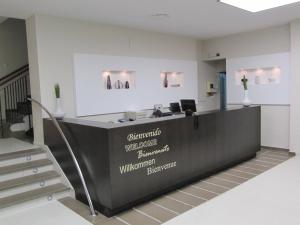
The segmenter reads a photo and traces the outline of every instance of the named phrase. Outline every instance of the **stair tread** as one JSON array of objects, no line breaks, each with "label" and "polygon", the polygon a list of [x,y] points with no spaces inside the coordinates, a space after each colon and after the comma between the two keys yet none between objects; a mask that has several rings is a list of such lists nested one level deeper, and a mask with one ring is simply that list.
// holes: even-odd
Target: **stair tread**
[{"label": "stair tread", "polygon": [[23,177],[0,182],[0,191],[7,190],[7,189],[19,187],[25,185],[32,184],[38,182],[47,180],[59,177],[61,176],[55,171],[48,171],[46,172],[45,172],[33,175]]},{"label": "stair tread", "polygon": [[2,198],[0,198],[0,209],[12,206],[18,204],[37,199],[42,197],[47,196],[58,193],[70,190],[71,189],[61,183],[60,183],[41,188],[36,189],[31,191],[29,191],[14,195]]},{"label": "stair tread", "polygon": [[7,166],[1,167],[0,168],[0,175],[2,175],[17,172],[32,168],[40,167],[43,166],[52,165],[52,163],[50,160],[46,159],[42,159],[40,160],[36,160],[24,163],[21,163]]},{"label": "stair tread", "polygon": [[0,161],[8,160],[13,159],[29,156],[34,155],[45,153],[46,152],[39,148],[36,148],[32,149],[25,150],[13,152],[8,153],[0,154]]}]

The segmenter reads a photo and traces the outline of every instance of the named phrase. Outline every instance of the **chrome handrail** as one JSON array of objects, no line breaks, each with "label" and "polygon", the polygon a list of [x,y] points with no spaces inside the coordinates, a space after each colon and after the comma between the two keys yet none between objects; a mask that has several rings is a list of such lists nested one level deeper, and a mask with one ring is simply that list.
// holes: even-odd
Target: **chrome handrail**
[{"label": "chrome handrail", "polygon": [[90,208],[91,216],[96,216],[97,214],[94,208],[89,192],[84,178],[78,162],[69,143],[60,126],[55,117],[48,111],[46,107],[44,107],[41,103],[36,100],[32,98],[26,98],[30,101],[35,103],[47,113],[51,119],[53,123],[57,129],[65,143],[71,155],[74,162],[83,186],[88,202]]}]

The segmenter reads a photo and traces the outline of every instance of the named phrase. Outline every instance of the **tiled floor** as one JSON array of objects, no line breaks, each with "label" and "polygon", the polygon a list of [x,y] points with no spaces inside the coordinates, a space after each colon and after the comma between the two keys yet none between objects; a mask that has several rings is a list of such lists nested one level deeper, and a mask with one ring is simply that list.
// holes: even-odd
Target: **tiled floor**
[{"label": "tiled floor", "polygon": [[219,195],[274,167],[292,157],[290,153],[278,150],[262,149],[257,155],[257,157],[227,170],[188,186],[175,191],[156,199],[127,211],[119,214],[111,218],[107,218],[101,214],[94,218],[90,217],[86,206],[70,198],[63,199],[61,202],[96,225],[155,225],[164,223],[177,216],[214,198]]},{"label": "tiled floor", "polygon": [[300,155],[296,156],[282,163],[260,175],[215,198],[176,217],[163,224],[166,225],[197,225],[201,224],[208,225],[300,225],[300,211],[299,207],[300,203]]},{"label": "tiled floor", "polygon": [[29,206],[25,209],[20,210],[15,209],[8,213],[0,213],[0,224],[3,225],[50,225],[90,225],[90,223],[83,218],[78,215],[58,202],[57,201],[53,201],[49,203],[44,203],[39,205],[35,205],[31,207]]},{"label": "tiled floor", "polygon": [[13,152],[35,148],[38,148],[38,146],[35,146],[27,142],[25,142],[15,138],[3,138],[5,139],[0,138],[0,154],[8,153]]}]

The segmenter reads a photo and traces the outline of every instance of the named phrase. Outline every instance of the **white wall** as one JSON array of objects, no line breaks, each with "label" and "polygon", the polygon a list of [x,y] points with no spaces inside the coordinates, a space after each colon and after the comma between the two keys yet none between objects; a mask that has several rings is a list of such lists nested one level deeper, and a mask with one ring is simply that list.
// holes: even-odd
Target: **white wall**
[{"label": "white wall", "polygon": [[[197,40],[189,38],[171,35],[113,26],[46,16],[37,15],[27,20],[28,34],[28,43],[32,43],[29,53],[30,57],[31,77],[40,78],[31,83],[32,89],[32,96],[40,99],[43,104],[51,110],[54,109],[55,100],[53,90],[54,84],[58,82],[61,86],[62,103],[67,117],[75,117],[75,111],[74,79],[73,74],[73,53],[82,53],[112,55],[120,55],[142,57],[175,59],[184,60],[197,60]],[[34,108],[34,123],[35,135],[35,143],[43,143],[42,123],[40,117],[40,111]]]},{"label": "white wall", "polygon": [[217,86],[219,81],[218,74],[220,71],[224,71],[226,70],[226,66],[225,61],[209,62],[204,62],[203,59],[203,49],[205,46],[203,41],[198,41],[198,71],[199,75],[198,84],[198,88],[199,104],[198,108],[201,110],[209,110],[218,109],[220,106],[220,98],[219,91],[216,95],[212,96],[207,96],[207,82],[211,82],[216,84]]},{"label": "white wall", "polygon": [[[290,28],[288,24],[281,26],[260,30],[213,39],[202,41],[202,54],[203,58],[207,58],[209,56],[215,55],[220,52],[220,56],[228,59],[232,58],[254,56],[262,55],[285,52],[290,52]],[[286,105],[274,105],[268,106],[262,105],[262,145],[266,146],[282,148],[289,148],[289,132],[290,126],[288,121],[290,117],[289,115],[290,107]],[[300,113],[300,106],[299,111]],[[300,127],[299,132],[300,134]]]},{"label": "white wall", "polygon": [[299,101],[300,95],[300,68],[299,64],[300,60],[300,20],[297,20],[291,23],[291,77],[292,75],[291,82],[291,104],[290,125],[291,123],[290,132],[290,147],[292,151],[296,152],[300,152],[300,99]]},{"label": "white wall", "polygon": [[203,57],[207,59],[209,55],[215,55],[219,52],[221,57],[229,58],[242,57],[261,55],[277,53],[282,52],[286,52],[290,50],[290,30],[289,25],[282,25],[284,26],[273,27],[265,29],[242,33],[203,41]]},{"label": "white wall", "polygon": [[8,19],[1,23],[0,24],[0,78],[21,67],[28,64],[27,46],[25,21],[17,19]]},{"label": "white wall", "polygon": [[[243,88],[240,80],[242,79],[243,73],[239,73],[237,78],[237,71],[243,70],[254,69],[254,71],[249,71],[246,75],[248,80],[249,98],[253,104],[272,105],[290,105],[290,52],[285,52],[283,53],[269,54],[265,55],[246,57],[232,58],[227,60],[227,96],[228,104],[241,104],[243,99]],[[262,77],[263,74],[268,75],[275,75],[279,77],[278,83],[273,83],[255,84],[255,77],[258,75]],[[259,68],[263,70],[261,74],[257,74],[255,70]],[[275,72],[278,74],[274,74],[273,70],[275,67],[278,68]],[[267,71],[266,68],[272,68],[272,70]]]},{"label": "white wall", "polygon": [[[212,63],[202,62],[202,58],[206,58],[208,54],[220,53],[222,57],[228,58],[232,57],[251,56],[290,51],[290,33],[288,25],[215,39],[203,41],[199,41],[190,38],[126,28],[115,26],[37,15],[27,20],[28,37],[31,77],[35,79],[31,82],[32,90],[32,95],[46,105],[50,110],[54,110],[55,101],[53,87],[55,83],[59,83],[62,88],[61,93],[64,109],[68,117],[75,117],[75,102],[73,68],[73,53],[80,53],[115,55],[120,55],[138,57],[163,58],[185,60],[198,60],[199,80],[198,78],[200,110],[204,108],[218,108],[219,96],[206,97],[206,82],[210,80],[217,80],[217,72],[224,66],[224,62],[217,66]],[[289,110],[289,106],[262,106],[262,118],[269,118],[262,121],[262,144],[268,146],[288,148],[289,144],[289,134],[285,131],[289,130]],[[35,143],[43,143],[43,131],[40,109],[34,108],[34,117]],[[113,115],[114,119],[122,115]],[[105,121],[111,118],[106,116]]]},{"label": "white wall", "polygon": [[267,146],[281,148],[285,149],[289,149],[289,136],[290,132],[289,128],[290,118],[290,107],[271,105],[272,106],[266,105],[262,107],[261,120],[261,130],[262,146]]},{"label": "white wall", "polygon": [[[198,76],[197,65],[196,61],[162,59],[158,59],[139,57],[115,56],[88,54],[76,54],[74,58],[74,72],[76,96],[76,116],[84,116],[104,114],[120,112],[125,112],[131,110],[138,110],[151,109],[156,104],[161,104],[165,107],[168,107],[170,102],[179,102],[180,99],[193,99],[198,100],[198,87],[197,82]],[[123,70],[123,68],[135,71],[134,78],[130,89],[108,90],[105,88],[106,80],[103,79],[103,72],[108,68],[115,70]],[[182,80],[181,87],[177,88],[168,87],[163,89],[163,76],[161,76],[161,71],[166,71],[181,72]],[[116,79],[129,79],[123,74]],[[115,81],[111,75],[113,86]],[[95,104],[95,99],[99,100],[98,104]],[[172,77],[169,77],[169,82],[171,81]]]}]

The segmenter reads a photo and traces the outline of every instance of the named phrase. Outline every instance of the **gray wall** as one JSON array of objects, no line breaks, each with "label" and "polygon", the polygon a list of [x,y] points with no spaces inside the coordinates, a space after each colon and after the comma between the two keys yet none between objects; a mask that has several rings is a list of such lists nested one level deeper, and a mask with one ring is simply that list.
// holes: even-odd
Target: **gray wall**
[{"label": "gray wall", "polygon": [[14,19],[8,19],[1,23],[0,24],[0,78],[19,68],[24,65],[28,64],[27,44],[26,35],[26,26],[24,20]]}]

